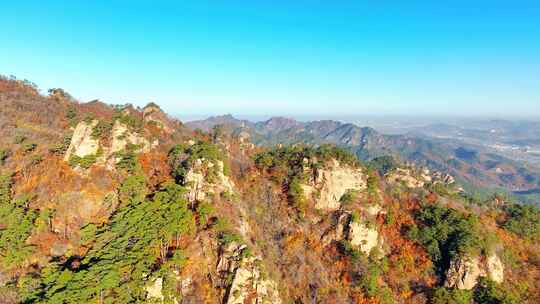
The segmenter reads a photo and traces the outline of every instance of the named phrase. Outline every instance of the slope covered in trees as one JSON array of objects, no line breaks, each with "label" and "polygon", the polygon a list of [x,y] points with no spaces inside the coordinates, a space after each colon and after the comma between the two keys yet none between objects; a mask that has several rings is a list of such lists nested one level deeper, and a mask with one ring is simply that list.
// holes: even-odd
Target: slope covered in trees
[{"label": "slope covered in trees", "polygon": [[[438,180],[415,187],[388,178],[396,172],[406,166],[388,157],[368,162],[359,161],[350,151],[328,145],[299,145],[261,148],[217,128],[207,133],[188,129],[181,123],[166,116],[154,103],[140,110],[131,106],[111,106],[100,102],[80,103],[63,90],[54,88],[45,97],[29,82],[0,78],[0,303],[404,303],[539,303],[540,257],[537,208],[514,204],[499,197],[482,202]],[[474,284],[470,289],[452,283],[454,273]],[[319,208],[321,199],[332,200],[336,208]]]}]

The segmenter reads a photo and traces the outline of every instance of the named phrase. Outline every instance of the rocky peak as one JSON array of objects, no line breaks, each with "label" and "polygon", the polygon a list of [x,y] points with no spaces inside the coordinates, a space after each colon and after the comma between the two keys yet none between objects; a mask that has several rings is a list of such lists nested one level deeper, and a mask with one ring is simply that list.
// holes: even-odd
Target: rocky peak
[{"label": "rocky peak", "polygon": [[347,191],[361,191],[366,189],[367,182],[367,178],[361,169],[342,165],[338,161],[333,160],[328,168],[323,168],[319,169],[314,172],[314,177],[311,183],[302,185],[305,195],[315,200],[315,208],[322,210],[335,210],[339,209],[341,205],[340,201],[343,195],[347,193]]},{"label": "rocky peak", "polygon": [[160,107],[156,103],[152,102],[149,102],[143,109],[143,113],[146,115],[150,115],[150,114],[159,112],[163,113],[163,112]]},{"label": "rocky peak", "polygon": [[168,117],[157,104],[151,102],[143,108],[143,118],[146,123],[153,123],[163,130],[167,132],[167,133],[171,133],[173,129],[171,123],[168,118]]}]

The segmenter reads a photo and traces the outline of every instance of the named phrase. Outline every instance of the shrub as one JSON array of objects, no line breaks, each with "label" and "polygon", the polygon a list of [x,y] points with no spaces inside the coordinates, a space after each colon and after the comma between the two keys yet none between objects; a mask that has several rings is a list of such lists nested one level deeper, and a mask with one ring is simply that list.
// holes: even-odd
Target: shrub
[{"label": "shrub", "polygon": [[77,123],[77,114],[78,116],[77,109],[73,106],[69,106],[66,112],[66,118],[68,119],[69,123],[70,126],[75,127]]},{"label": "shrub", "polygon": [[33,143],[24,143],[22,146],[22,148],[25,153],[29,153],[33,151],[37,148],[37,144]]},{"label": "shrub", "polygon": [[243,239],[238,234],[230,232],[223,232],[222,234],[221,232],[218,238],[218,241],[223,245],[229,244],[233,242],[242,243],[243,241]]},{"label": "shrub", "polygon": [[125,150],[126,151],[118,152],[114,156],[121,159],[116,163],[116,168],[120,170],[124,170],[131,174],[135,173],[138,168],[139,170],[139,164],[137,156],[135,151],[139,149],[140,147],[136,145],[128,144]]},{"label": "shrub", "polygon": [[482,276],[478,281],[478,282],[474,290],[473,298],[476,303],[487,304],[512,304],[523,303],[519,301],[517,296],[507,290],[506,290],[496,283]]},{"label": "shrub", "polygon": [[449,265],[451,260],[458,255],[473,254],[477,254],[486,247],[480,235],[477,216],[471,215],[465,215],[458,211],[450,208],[446,208],[439,205],[426,205],[414,216],[419,223],[419,226],[412,226],[408,234],[410,238],[423,245],[426,249],[438,271],[442,275]]},{"label": "shrub", "polygon": [[359,194],[357,190],[347,190],[345,194],[340,198],[340,202],[345,205],[349,205],[358,200],[358,198]]},{"label": "shrub", "polygon": [[[122,183],[120,190],[123,194],[122,203],[112,216],[109,222],[101,227],[87,225],[82,231],[82,241],[90,247],[82,261],[79,269],[72,270],[61,264],[51,264],[42,270],[36,290],[23,299],[23,303],[92,303],[102,299],[104,303],[138,303],[147,302],[145,288],[147,281],[143,279],[152,273],[160,273],[166,278],[174,273],[170,269],[177,269],[186,262],[178,245],[180,237],[189,235],[194,228],[194,218],[184,197],[185,189],[176,184],[168,182],[150,198],[145,197],[144,177],[130,176]],[[172,302],[172,298],[166,298],[166,302]]]},{"label": "shrub", "polygon": [[30,165],[33,166],[37,165],[43,161],[43,156],[41,155],[33,155],[30,159]]},{"label": "shrub", "polygon": [[357,263],[361,261],[362,258],[365,258],[364,254],[350,243],[350,241],[344,240],[340,240],[338,244],[338,248],[342,255],[349,257],[353,263]]},{"label": "shrub", "polygon": [[441,287],[435,289],[433,294],[431,298],[431,304],[471,304],[472,300],[472,292],[468,290],[450,289],[445,288]]},{"label": "shrub", "polygon": [[280,170],[287,172],[287,167],[292,175],[296,175],[300,174],[305,166],[304,159],[306,159],[310,162],[306,165],[313,166],[317,163],[316,160],[322,163],[334,159],[338,161],[342,164],[358,166],[359,162],[355,155],[343,148],[327,144],[317,147],[298,145],[281,147],[277,147],[265,152],[255,155],[254,160],[256,165],[259,169],[270,170]]},{"label": "shrub", "polygon": [[27,137],[21,134],[17,134],[14,139],[14,143],[17,144],[21,144],[27,140]]},{"label": "shrub", "polygon": [[507,216],[507,220],[504,222],[503,227],[508,230],[519,235],[524,238],[533,239],[537,238],[540,234],[540,211],[537,206],[529,205],[523,205],[513,204],[505,209]]},{"label": "shrub", "polygon": [[371,169],[377,171],[380,175],[384,175],[393,170],[397,168],[397,163],[393,157],[391,156],[383,156],[375,158],[369,162],[367,166]]},{"label": "shrub", "polygon": [[[287,197],[290,203],[294,206],[303,214],[306,209],[306,201],[301,184],[308,182],[309,174],[305,169],[309,168],[314,172],[332,159],[338,160],[341,164],[345,164],[355,166],[359,165],[357,158],[347,150],[342,148],[330,145],[322,145],[318,147],[299,145],[292,145],[294,146],[277,147],[253,156],[255,164],[260,170],[264,170],[273,175],[274,181],[280,183],[286,191]],[[352,197],[345,197],[344,199],[352,199]]]},{"label": "shrub", "polygon": [[99,121],[92,129],[91,137],[94,139],[98,139],[106,137],[109,135],[112,129],[112,125],[111,123],[100,120]]},{"label": "shrub", "polygon": [[12,178],[12,174],[0,174],[0,205],[9,203],[11,200],[11,194]]},{"label": "shrub", "polygon": [[62,142],[56,144],[49,148],[49,152],[56,155],[63,155],[68,149],[71,143],[72,135],[73,134],[69,134],[64,136]]},{"label": "shrub", "polygon": [[69,165],[74,168],[77,167],[82,167],[80,168],[86,169],[90,168],[97,160],[97,155],[95,154],[91,154],[83,157],[80,157],[76,155],[71,155],[70,159],[69,160]]},{"label": "shrub", "polygon": [[119,120],[118,121],[127,126],[132,130],[136,132],[141,131],[144,125],[144,123],[143,119],[134,116],[124,112],[122,110],[118,110],[114,113],[113,117],[113,121]]},{"label": "shrub", "polygon": [[210,218],[214,215],[216,211],[214,207],[209,203],[205,202],[201,202],[197,207],[196,212],[197,210],[199,225],[204,228],[207,224]]},{"label": "shrub", "polygon": [[288,185],[288,189],[287,196],[289,200],[300,212],[304,213],[305,211],[305,207],[306,199],[304,195],[304,192],[299,179],[294,178]]},{"label": "shrub", "polygon": [[12,267],[18,267],[22,265],[27,257],[33,252],[33,248],[26,244],[26,240],[30,235],[34,227],[34,222],[38,215],[36,211],[28,208],[29,202],[32,196],[26,195],[22,195],[17,199],[10,202],[8,197],[2,195],[2,205],[0,205],[0,222],[3,226],[0,235],[0,252],[3,252],[0,256],[0,268],[4,269],[8,269]]},{"label": "shrub", "polygon": [[206,178],[212,179],[216,174],[215,170],[218,169],[216,165],[218,160],[225,162],[224,159],[223,154],[217,146],[204,141],[199,141],[193,145],[189,146],[181,144],[175,145],[169,152],[168,157],[169,163],[172,169],[171,175],[175,178],[176,181],[185,184],[185,176],[189,170],[193,167],[193,163],[198,159],[204,159],[214,164],[214,166],[208,170]]},{"label": "shrub", "polygon": [[8,149],[0,149],[0,165],[4,164],[5,160],[11,155],[11,151]]},{"label": "shrub", "polygon": [[372,195],[376,195],[377,193],[379,181],[379,178],[377,174],[373,172],[369,172],[368,174],[367,183],[367,192]]}]

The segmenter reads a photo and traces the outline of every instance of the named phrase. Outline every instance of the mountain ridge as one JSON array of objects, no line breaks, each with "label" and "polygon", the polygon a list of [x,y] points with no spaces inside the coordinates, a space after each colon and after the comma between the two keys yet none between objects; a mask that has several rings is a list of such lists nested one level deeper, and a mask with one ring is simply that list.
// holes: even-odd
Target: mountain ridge
[{"label": "mountain ridge", "polygon": [[[482,303],[532,304],[538,302],[540,211],[535,207],[516,204],[499,195],[483,200],[468,196],[450,175],[384,157],[365,162],[349,151],[332,144],[257,146],[250,142],[245,122],[233,137],[219,127],[207,132],[192,129],[172,119],[154,103],[139,109],[129,105],[108,105],[101,102],[81,103],[59,88],[44,96],[28,83],[0,78],[0,304],[153,303],[216,303],[237,304],[322,303],[399,304]],[[324,122],[312,126],[313,132],[323,129],[326,137],[346,140],[359,130],[348,124],[331,133],[338,123]],[[294,139],[305,137],[312,129],[284,120],[293,130],[268,123],[268,133],[286,138],[296,131]],[[460,156],[476,160],[480,155],[464,149]],[[373,141],[367,128],[366,145],[382,144]]]},{"label": "mountain ridge", "polygon": [[[440,139],[414,136],[414,134],[396,135],[384,135],[369,127],[360,127],[354,124],[331,120],[324,120],[305,122],[300,122],[289,118],[277,117],[256,123],[243,120],[239,120],[230,115],[219,122],[212,118],[186,123],[187,126],[200,128],[209,132],[213,126],[222,124],[229,133],[234,135],[242,131],[249,133],[254,143],[266,146],[297,143],[318,144],[329,143],[345,146],[351,149],[362,159],[366,160],[385,155],[390,155],[406,161],[410,161],[452,174],[466,183],[470,183],[477,187],[492,188],[502,188],[509,192],[520,191],[528,191],[540,188],[540,171],[533,167],[513,161],[505,157],[486,152],[479,147],[458,142],[448,141],[444,142]],[[459,157],[459,150],[466,148],[478,152],[479,158],[473,162]],[[496,173],[493,168],[494,164],[498,169]]]}]

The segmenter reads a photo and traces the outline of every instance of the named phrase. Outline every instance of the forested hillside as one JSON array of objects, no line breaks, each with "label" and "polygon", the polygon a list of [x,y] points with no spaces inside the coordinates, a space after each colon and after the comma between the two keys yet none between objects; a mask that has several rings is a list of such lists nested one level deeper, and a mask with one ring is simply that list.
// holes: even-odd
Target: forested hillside
[{"label": "forested hillside", "polygon": [[0,78],[0,304],[25,303],[385,303],[540,303],[540,211],[534,206],[514,204],[500,195],[481,201],[462,189],[451,175],[380,156],[370,161],[360,160],[351,151],[328,144],[317,145],[303,144],[259,147],[241,132],[224,132],[219,127],[206,131],[192,129],[166,115],[154,102],[142,108],[126,105],[109,105],[99,101],[80,103],[62,89],[51,89],[45,96],[29,81]]}]

